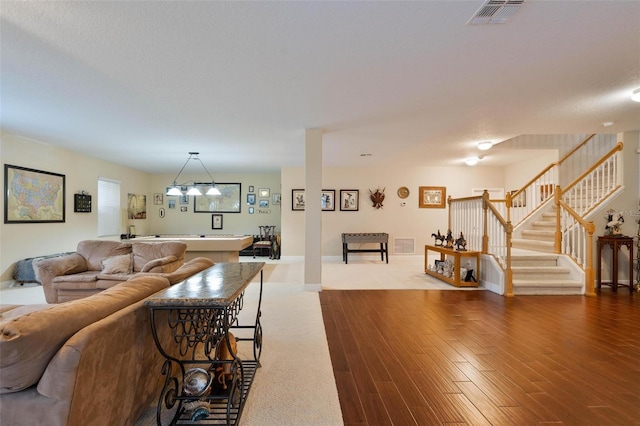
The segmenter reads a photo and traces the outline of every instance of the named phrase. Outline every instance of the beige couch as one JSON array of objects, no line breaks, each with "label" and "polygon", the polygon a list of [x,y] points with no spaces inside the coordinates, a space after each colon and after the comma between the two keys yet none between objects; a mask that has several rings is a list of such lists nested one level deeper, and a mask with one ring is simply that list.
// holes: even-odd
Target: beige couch
[{"label": "beige couch", "polygon": [[83,298],[114,286],[140,273],[154,273],[167,274],[178,270],[184,263],[186,244],[181,242],[125,242],[101,240],[87,240],[79,242],[76,252],[70,255],[41,260],[34,264],[36,276],[42,284],[47,303],[58,303]]},{"label": "beige couch", "polygon": [[[138,276],[99,293],[82,299],[53,305],[32,305],[4,307],[4,311],[0,310],[0,422],[3,426],[40,425],[132,425],[143,412],[156,404],[163,384],[161,370],[163,359],[157,349],[151,332],[149,310],[143,304],[145,298],[169,286],[169,280],[161,276]],[[160,336],[162,341],[168,343],[172,337],[166,326]]]}]

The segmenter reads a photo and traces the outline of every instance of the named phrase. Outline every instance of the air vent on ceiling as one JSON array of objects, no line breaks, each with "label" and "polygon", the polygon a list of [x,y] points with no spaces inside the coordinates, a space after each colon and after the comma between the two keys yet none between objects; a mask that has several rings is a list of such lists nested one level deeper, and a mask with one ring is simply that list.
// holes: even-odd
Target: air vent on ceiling
[{"label": "air vent on ceiling", "polygon": [[525,0],[487,0],[468,22],[468,24],[498,24],[505,23],[509,17],[516,13]]},{"label": "air vent on ceiling", "polygon": [[403,237],[401,238],[393,238],[393,254],[415,254],[415,238],[411,237]]}]

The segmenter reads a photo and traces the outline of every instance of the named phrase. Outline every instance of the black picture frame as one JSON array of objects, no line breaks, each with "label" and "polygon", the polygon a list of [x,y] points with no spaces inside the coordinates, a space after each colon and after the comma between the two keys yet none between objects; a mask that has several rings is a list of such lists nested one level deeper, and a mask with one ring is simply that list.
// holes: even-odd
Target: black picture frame
[{"label": "black picture frame", "polygon": [[256,194],[250,193],[251,194],[247,194],[247,205],[255,205],[256,203]]},{"label": "black picture frame", "polygon": [[304,211],[305,209],[305,190],[303,189],[292,189],[292,210],[295,211]]},{"label": "black picture frame", "polygon": [[322,189],[321,194],[321,207],[322,211],[335,211],[335,190]]},{"label": "black picture frame", "polygon": [[223,215],[221,214],[212,214],[212,229],[219,229],[219,230],[223,229]]},{"label": "black picture frame", "polygon": [[359,190],[355,189],[340,189],[340,211],[359,211]]},{"label": "black picture frame", "polygon": [[[4,171],[4,224],[29,223],[64,223],[66,208],[66,176],[62,174],[23,167],[9,164],[5,164]],[[30,192],[37,193],[37,197],[29,197]]]}]

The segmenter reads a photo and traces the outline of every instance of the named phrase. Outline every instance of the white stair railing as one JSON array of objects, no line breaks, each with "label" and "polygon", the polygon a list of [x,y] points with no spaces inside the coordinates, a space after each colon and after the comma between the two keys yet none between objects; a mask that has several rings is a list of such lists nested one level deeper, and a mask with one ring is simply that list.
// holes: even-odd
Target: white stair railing
[{"label": "white stair railing", "polygon": [[474,251],[481,251],[484,225],[483,224],[483,205],[482,196],[474,196],[465,198],[455,199],[449,198],[449,230],[451,230],[454,238],[458,238],[462,232],[467,244],[467,250]]},{"label": "white stair railing", "polygon": [[595,229],[593,222],[585,222],[569,205],[558,199],[556,212],[559,217],[560,231],[560,252],[570,257],[585,273],[585,295],[595,295],[593,281],[593,256],[592,252],[593,236]]}]

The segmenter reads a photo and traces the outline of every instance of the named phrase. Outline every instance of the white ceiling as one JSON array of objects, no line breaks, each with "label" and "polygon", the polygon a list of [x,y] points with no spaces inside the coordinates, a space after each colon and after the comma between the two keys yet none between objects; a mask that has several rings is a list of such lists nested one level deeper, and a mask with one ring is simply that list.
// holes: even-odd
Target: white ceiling
[{"label": "white ceiling", "polygon": [[[615,133],[640,129],[640,104],[629,100],[632,90],[640,87],[640,1],[527,1],[507,23],[496,25],[466,25],[484,1],[287,2],[137,1],[0,1],[1,130],[150,172],[175,173],[192,151],[198,151],[210,172],[274,171],[283,166],[303,166],[305,128],[324,128],[324,163],[331,166],[403,164],[407,166],[457,165],[467,156],[478,155],[474,142],[487,139],[500,142],[521,134]],[[494,165],[509,159],[493,147],[481,164]],[[603,121],[616,122],[605,130]]]}]

